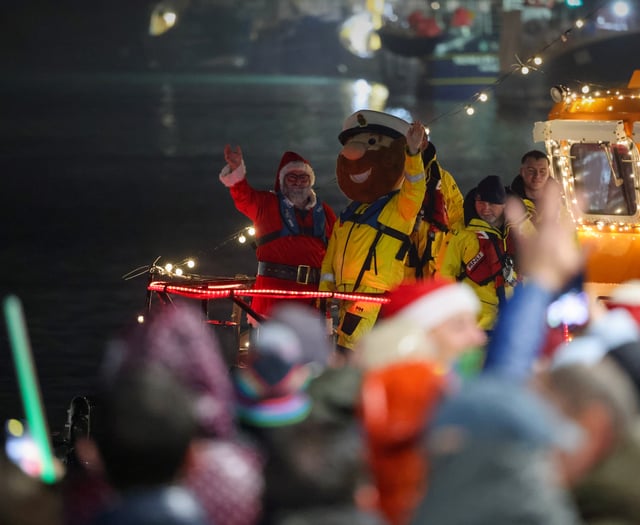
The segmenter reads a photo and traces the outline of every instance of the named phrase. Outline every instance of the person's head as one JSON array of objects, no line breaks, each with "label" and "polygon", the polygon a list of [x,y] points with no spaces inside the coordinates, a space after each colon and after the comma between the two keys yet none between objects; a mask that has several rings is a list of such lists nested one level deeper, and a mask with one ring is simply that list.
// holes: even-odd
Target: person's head
[{"label": "person's head", "polygon": [[359,110],[345,119],[339,139],[343,146],[337,159],[336,168],[337,181],[341,190],[349,199],[359,202],[370,203],[396,189],[403,179],[405,158],[406,140],[405,136],[410,126],[409,122],[390,114],[369,110]]},{"label": "person's head", "polygon": [[276,191],[280,190],[296,207],[301,208],[308,207],[310,201],[316,201],[312,197],[314,194],[312,188],[315,182],[315,174],[309,162],[297,153],[288,151],[283,154],[278,169],[276,185]]},{"label": "person's head", "polygon": [[218,340],[211,328],[205,321],[200,310],[191,305],[182,304],[162,309],[141,325],[135,325],[131,331],[113,340],[109,344],[102,367],[102,375],[107,378],[121,373],[122,369],[145,366],[152,362],[168,370],[185,386],[193,397],[200,435],[226,439],[234,436],[237,430],[233,415],[234,402],[233,387]]},{"label": "person's head", "polygon": [[580,438],[580,431],[575,424],[560,414],[550,403],[520,382],[487,373],[478,376],[444,398],[431,417],[426,434],[425,444],[429,467],[428,489],[414,516],[414,523],[436,523],[444,525],[466,523],[530,523],[550,525],[577,523],[575,512],[565,491],[558,481],[558,467],[553,454],[558,448],[571,449]]},{"label": "person's head", "polygon": [[238,418],[248,430],[272,427],[281,427],[295,424],[307,418],[311,410],[311,401],[306,391],[309,381],[313,377],[314,367],[306,356],[303,342],[294,329],[280,320],[270,319],[263,323],[253,335],[246,366],[237,368],[233,375],[236,393],[236,409]]},{"label": "person's head", "polygon": [[295,425],[284,427],[277,427],[264,434],[265,447],[269,456],[265,468],[265,485],[264,504],[267,515],[274,512],[285,512],[297,509],[354,505],[356,493],[360,485],[366,478],[366,471],[360,429],[354,424],[338,424],[332,422],[307,419]]},{"label": "person's head", "polygon": [[520,174],[523,180],[525,193],[528,197],[535,198],[539,192],[543,189],[550,175],[550,165],[548,156],[544,152],[537,150],[531,150],[523,155],[521,161]]},{"label": "person's head", "polygon": [[127,490],[133,488],[147,488],[172,483],[177,478],[184,463],[189,446],[196,433],[196,422],[191,398],[181,384],[165,369],[156,364],[124,370],[113,379],[106,382],[99,396],[99,415],[94,426],[94,437],[107,478],[116,490]]},{"label": "person's head", "polygon": [[500,178],[494,174],[486,177],[479,182],[476,188],[475,195],[475,210],[477,215],[483,220],[493,227],[499,227],[503,225],[505,220],[504,213],[506,205],[506,190]]},{"label": "person's head", "polygon": [[536,384],[542,393],[568,418],[574,421],[582,431],[582,438],[572,450],[559,450],[558,456],[563,482],[571,486],[580,481],[593,467],[610,454],[626,435],[637,414],[637,404],[636,393],[631,382],[614,360],[606,356],[592,364],[573,363],[552,368],[538,375]]},{"label": "person's head", "polygon": [[404,284],[391,291],[389,296],[390,302],[382,306],[380,317],[384,319],[406,319],[425,330],[435,350],[436,360],[449,367],[466,351],[485,345],[487,335],[478,327],[477,320],[480,304],[476,295],[468,285],[441,278],[434,278],[413,284]]}]

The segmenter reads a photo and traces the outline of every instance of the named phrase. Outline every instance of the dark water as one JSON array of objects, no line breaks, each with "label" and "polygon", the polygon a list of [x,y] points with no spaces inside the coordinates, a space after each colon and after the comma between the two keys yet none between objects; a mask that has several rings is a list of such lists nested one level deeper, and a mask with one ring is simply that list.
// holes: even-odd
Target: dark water
[{"label": "dark water", "polygon": [[[161,256],[164,262],[197,257],[199,274],[212,275],[252,274],[256,264],[251,249],[226,240],[249,223],[234,208],[226,190],[216,178],[223,164],[222,150],[226,142],[243,146],[250,181],[257,187],[270,188],[283,150],[294,149],[309,159],[316,170],[318,193],[338,210],[346,203],[335,183],[334,170],[341,121],[354,110],[364,107],[405,112],[406,118],[431,122],[431,137],[444,167],[453,173],[464,191],[485,175],[497,173],[509,181],[516,172],[521,154],[534,146],[531,133],[534,120],[544,119],[544,110],[503,113],[491,102],[481,106],[473,117],[465,116],[460,102],[393,100],[379,106],[365,94],[355,97],[353,82],[322,78],[125,75],[4,77],[0,82],[0,131],[1,297],[15,293],[23,304],[50,429],[60,431],[72,396],[91,393],[106,340],[134,319],[145,303],[145,277],[124,281],[122,275]],[[0,417],[22,417],[23,412],[4,325],[0,345]]]}]

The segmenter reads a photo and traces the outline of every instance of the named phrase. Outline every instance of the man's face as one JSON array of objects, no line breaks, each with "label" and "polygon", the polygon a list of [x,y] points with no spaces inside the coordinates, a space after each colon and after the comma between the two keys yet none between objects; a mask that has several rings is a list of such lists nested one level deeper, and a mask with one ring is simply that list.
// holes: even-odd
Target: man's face
[{"label": "man's face", "polygon": [[528,157],[521,166],[520,173],[523,179],[525,188],[525,192],[536,192],[542,189],[548,180],[549,174],[549,163],[546,158],[538,159]]},{"label": "man's face", "polygon": [[493,227],[500,227],[504,222],[504,212],[506,205],[502,204],[491,203],[487,201],[480,200],[480,198],[476,196],[475,209],[479,217]]},{"label": "man's face", "polygon": [[473,312],[462,312],[450,317],[433,328],[429,330],[428,335],[433,341],[438,351],[438,360],[446,366],[450,366],[466,351],[483,346],[486,342],[486,333],[478,327],[476,316]]},{"label": "man's face", "polygon": [[284,175],[283,184],[283,194],[295,205],[301,205],[306,201],[310,194],[310,175],[302,171],[293,171]]}]

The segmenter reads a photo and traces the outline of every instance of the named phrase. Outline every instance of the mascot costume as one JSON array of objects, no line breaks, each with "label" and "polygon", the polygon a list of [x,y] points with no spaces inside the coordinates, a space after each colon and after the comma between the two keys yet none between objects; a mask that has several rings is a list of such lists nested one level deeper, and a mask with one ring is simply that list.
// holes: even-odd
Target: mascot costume
[{"label": "mascot costume", "polygon": [[[346,119],[339,137],[343,147],[337,159],[337,179],[340,189],[351,201],[341,214],[334,227],[323,262],[319,289],[323,291],[385,293],[403,282],[405,258],[410,244],[409,238],[423,201],[426,187],[421,146],[425,137],[424,126],[418,122],[411,124],[395,116],[371,110],[359,110]],[[373,327],[380,309],[380,303],[360,301],[341,301],[337,331],[337,347],[342,351],[353,349],[358,339]]]}]

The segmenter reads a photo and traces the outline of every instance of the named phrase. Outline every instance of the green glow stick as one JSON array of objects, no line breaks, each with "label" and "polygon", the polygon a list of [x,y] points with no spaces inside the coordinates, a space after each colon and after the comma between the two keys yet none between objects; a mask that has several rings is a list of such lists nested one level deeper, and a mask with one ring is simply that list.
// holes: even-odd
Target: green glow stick
[{"label": "green glow stick", "polygon": [[37,380],[21,302],[16,296],[7,296],[4,301],[4,312],[11,344],[15,367],[28,426],[34,440],[40,451],[42,458],[42,470],[40,477],[46,483],[52,483],[56,481],[55,467],[49,438],[49,434],[42,408],[42,402]]}]

